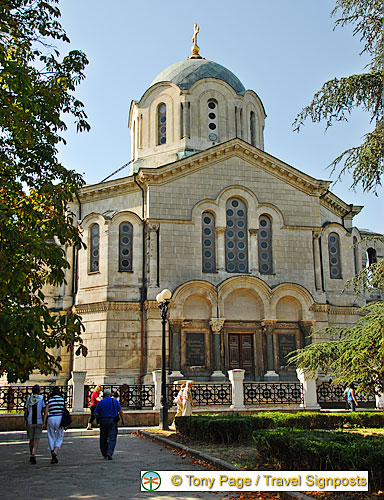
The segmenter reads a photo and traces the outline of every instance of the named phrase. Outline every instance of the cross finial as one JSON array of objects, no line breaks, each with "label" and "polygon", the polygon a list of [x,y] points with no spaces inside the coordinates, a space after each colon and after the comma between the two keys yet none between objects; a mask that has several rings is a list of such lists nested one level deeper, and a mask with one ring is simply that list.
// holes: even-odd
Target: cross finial
[{"label": "cross finial", "polygon": [[199,55],[199,50],[200,50],[197,44],[197,35],[199,32],[199,27],[195,22],[194,27],[194,34],[192,38],[193,45],[191,51],[192,49],[192,53],[189,59],[196,58],[201,59],[199,58],[203,58]]}]

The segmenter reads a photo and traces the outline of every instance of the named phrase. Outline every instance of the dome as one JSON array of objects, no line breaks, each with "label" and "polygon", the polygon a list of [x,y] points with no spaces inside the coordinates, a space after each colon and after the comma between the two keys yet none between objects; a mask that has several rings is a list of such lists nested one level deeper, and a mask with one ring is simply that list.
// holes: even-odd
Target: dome
[{"label": "dome", "polygon": [[171,82],[177,85],[180,89],[185,90],[189,89],[196,81],[207,78],[215,78],[224,81],[228,84],[235,90],[237,94],[245,94],[245,88],[239,79],[229,70],[216,62],[200,58],[201,59],[188,59],[175,63],[162,71],[153,81],[150,86],[160,82]]}]

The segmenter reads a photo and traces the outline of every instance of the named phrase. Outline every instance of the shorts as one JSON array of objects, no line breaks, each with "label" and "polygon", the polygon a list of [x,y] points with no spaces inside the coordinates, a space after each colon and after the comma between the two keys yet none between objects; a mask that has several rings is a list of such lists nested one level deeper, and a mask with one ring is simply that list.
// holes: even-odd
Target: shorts
[{"label": "shorts", "polygon": [[42,424],[28,424],[27,427],[27,434],[29,439],[40,439],[40,438],[42,434]]}]

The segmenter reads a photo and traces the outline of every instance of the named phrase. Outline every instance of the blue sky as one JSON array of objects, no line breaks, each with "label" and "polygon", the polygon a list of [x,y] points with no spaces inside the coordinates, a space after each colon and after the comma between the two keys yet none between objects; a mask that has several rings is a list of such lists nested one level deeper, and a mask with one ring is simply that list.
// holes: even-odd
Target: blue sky
[{"label": "blue sky", "polygon": [[[267,114],[265,133],[265,151],[315,178],[335,181],[338,176],[327,167],[338,154],[350,147],[361,143],[363,135],[372,128],[367,114],[359,111],[352,113],[349,123],[337,123],[325,132],[325,124],[307,123],[299,134],[293,132],[292,122],[303,107],[309,104],[314,93],[329,79],[362,72],[368,61],[366,57],[359,56],[361,45],[357,37],[353,37],[351,28],[334,28],[334,19],[330,15],[335,2],[327,0],[270,1],[244,0],[239,3],[227,0],[182,2],[173,0],[133,2],[129,0],[111,0],[107,2],[99,0],[63,0],[59,3],[62,14],[61,22],[72,42],[61,50],[82,49],[87,55],[90,63],[86,71],[86,79],[78,88],[76,95],[85,105],[92,132],[77,134],[70,122],[66,137],[68,144],[60,149],[60,159],[66,166],[84,174],[87,184],[99,182],[130,159],[130,141],[127,123],[131,100],[139,99],[155,77],[166,67],[189,56],[194,22],[200,26],[198,41],[201,55],[225,66],[238,76],[246,88],[254,90],[262,100]],[[345,176],[332,187],[332,191],[346,202],[365,206],[361,214],[354,219],[356,227],[371,229],[383,233],[384,189],[379,190],[379,195],[350,191],[351,179]],[[127,170],[123,170],[118,177],[126,176]]]}]

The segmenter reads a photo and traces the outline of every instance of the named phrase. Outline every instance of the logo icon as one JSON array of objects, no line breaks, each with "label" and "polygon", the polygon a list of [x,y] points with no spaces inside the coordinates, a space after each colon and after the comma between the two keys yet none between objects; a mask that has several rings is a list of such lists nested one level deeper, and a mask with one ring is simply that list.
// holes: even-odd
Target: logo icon
[{"label": "logo icon", "polygon": [[147,471],[142,475],[141,479],[141,483],[143,488],[148,491],[152,491],[157,490],[160,486],[161,482],[161,478],[159,474],[157,472],[153,471]]}]

